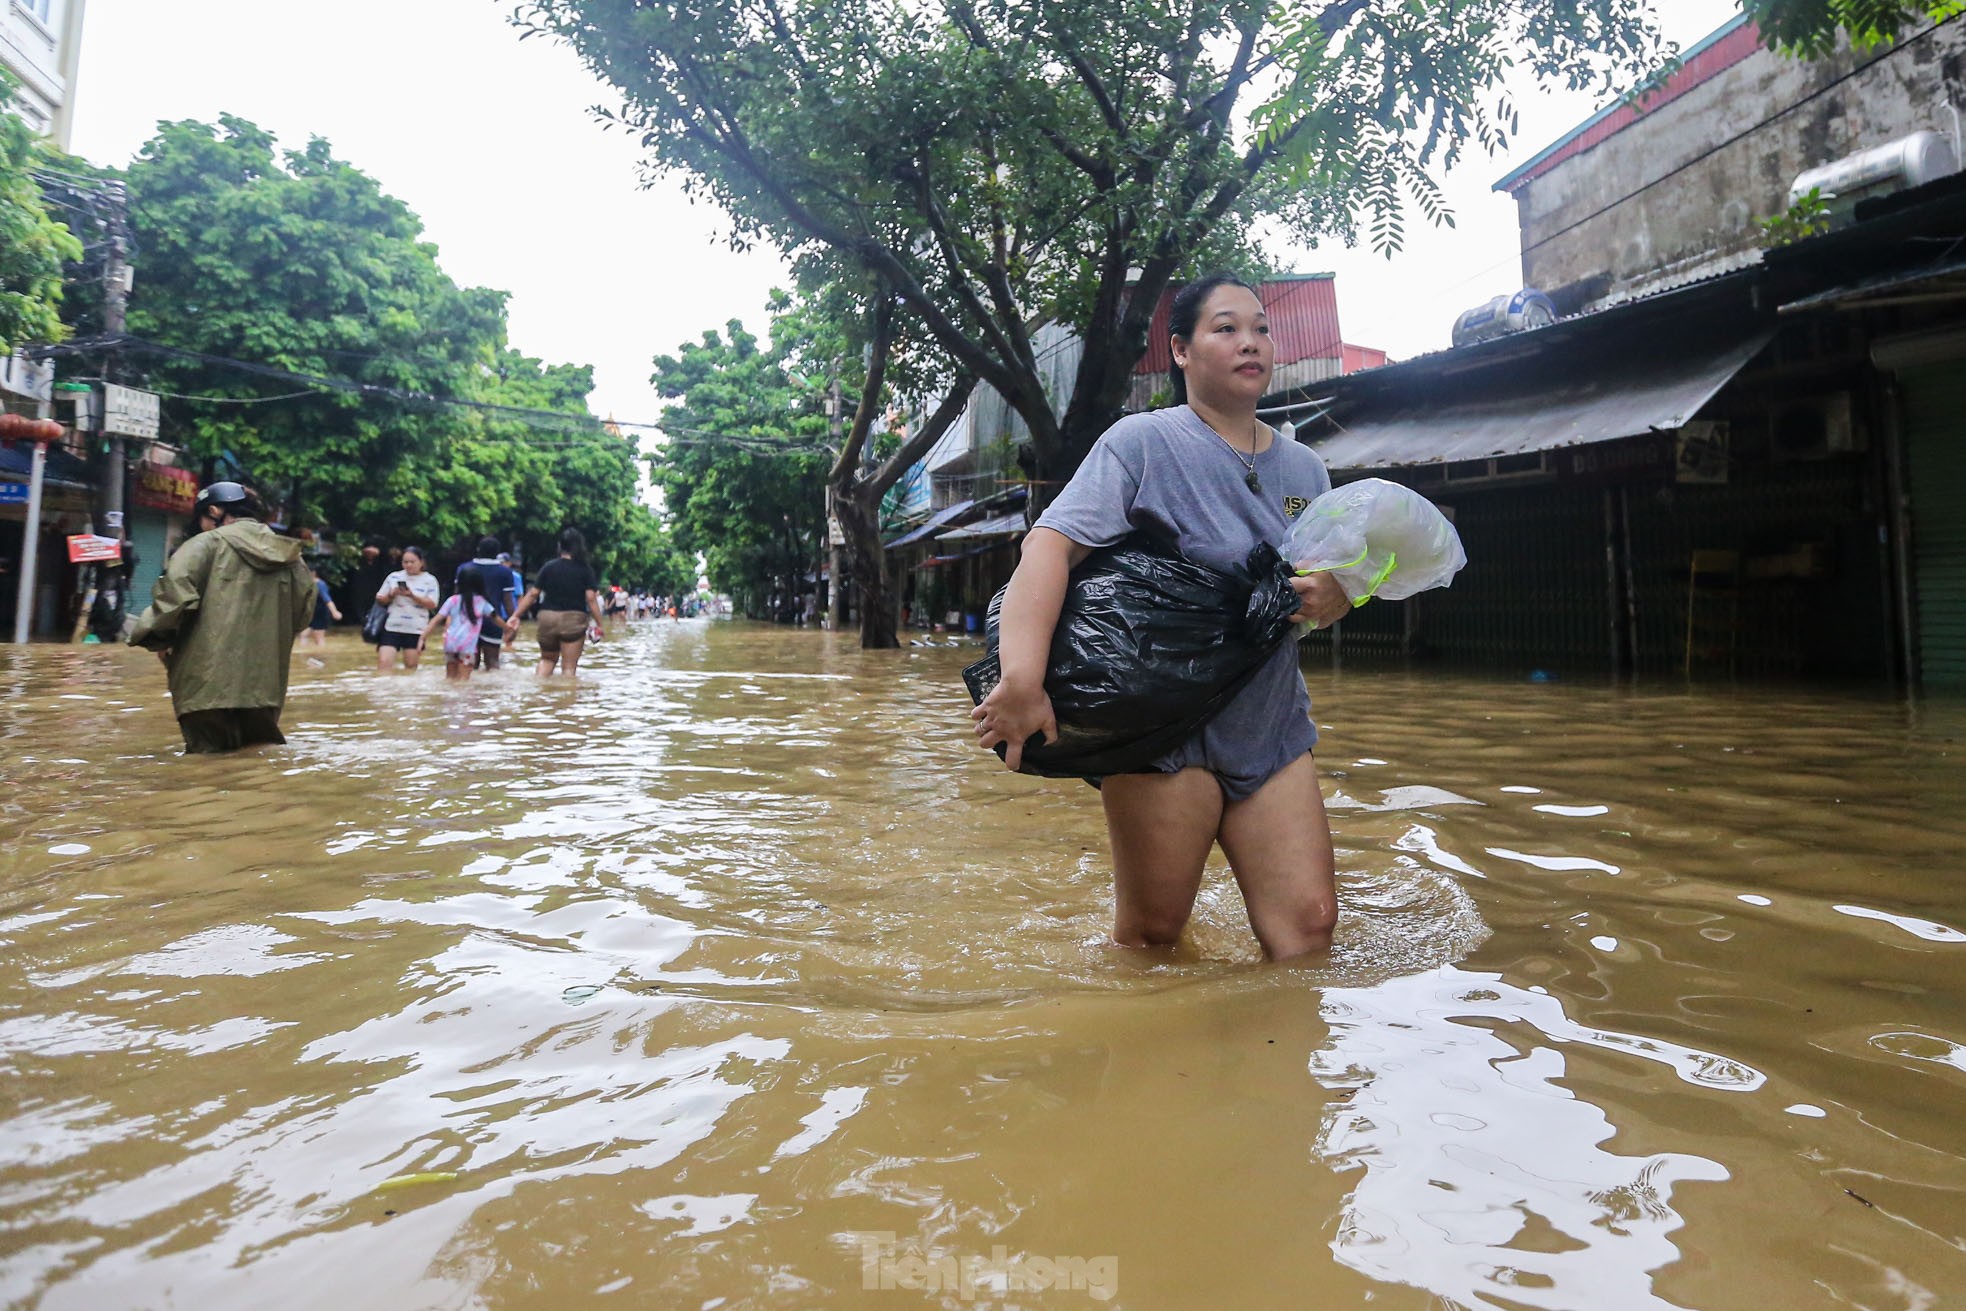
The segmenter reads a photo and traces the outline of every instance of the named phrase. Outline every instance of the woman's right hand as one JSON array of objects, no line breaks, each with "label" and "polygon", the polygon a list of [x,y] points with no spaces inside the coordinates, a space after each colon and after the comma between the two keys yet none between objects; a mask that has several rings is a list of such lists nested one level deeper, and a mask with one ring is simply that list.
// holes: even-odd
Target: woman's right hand
[{"label": "woman's right hand", "polygon": [[1041,684],[1027,687],[1004,681],[999,683],[972,712],[979,744],[984,749],[993,749],[1000,743],[1005,745],[1005,765],[1012,771],[1019,769],[1024,746],[1034,734],[1042,732],[1047,746],[1058,739],[1058,729],[1052,706]]}]

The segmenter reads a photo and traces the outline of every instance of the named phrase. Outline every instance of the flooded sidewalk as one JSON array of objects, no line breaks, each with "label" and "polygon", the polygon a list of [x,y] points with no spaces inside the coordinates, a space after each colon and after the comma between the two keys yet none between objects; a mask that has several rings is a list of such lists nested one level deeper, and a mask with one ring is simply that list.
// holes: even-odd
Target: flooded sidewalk
[{"label": "flooded sidewalk", "polygon": [[860,653],[850,635],[656,619],[593,649],[576,684],[538,681],[522,666],[448,685],[438,669],[382,678],[353,638],[296,657],[284,749],[184,758],[156,660],[122,648],[0,647],[0,1304],[33,1308],[830,1307],[950,1306],[1731,1308],[1948,1306],[1966,1285],[1966,710],[1833,693],[1533,684],[1455,675],[1310,669],[1344,910],[1330,959],[1295,969],[1261,963],[1219,854],[1188,939],[1173,957],[1111,949],[1104,821],[1089,787],[1014,777],[970,745],[960,671],[973,646]]}]

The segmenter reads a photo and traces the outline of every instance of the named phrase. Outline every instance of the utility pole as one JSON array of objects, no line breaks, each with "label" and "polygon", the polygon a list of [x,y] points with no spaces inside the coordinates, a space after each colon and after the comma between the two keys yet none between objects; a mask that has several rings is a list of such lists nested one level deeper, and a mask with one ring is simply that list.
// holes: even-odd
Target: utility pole
[{"label": "utility pole", "polygon": [[[127,245],[121,231],[112,234],[104,271],[104,328],[107,335],[118,338],[125,333],[128,295],[130,286],[129,266],[126,262]],[[105,516],[106,535],[124,537],[125,483],[125,442],[122,433],[108,434],[108,471],[104,479],[102,500]],[[104,356],[103,368],[104,380],[110,383],[116,382],[115,369],[116,353],[113,347]]]},{"label": "utility pole", "polygon": [[[125,436],[120,432],[108,433],[102,488],[103,535],[115,537],[119,542],[118,559],[95,567],[98,586],[89,587],[76,630],[78,637],[92,621],[95,599],[103,594],[114,627],[120,632],[126,600],[129,574],[125,500],[128,475]],[[110,206],[109,247],[104,266],[104,332],[114,339],[126,332],[127,302],[133,279],[128,257],[127,196],[120,184],[111,184],[107,197]],[[103,412],[107,414],[107,385],[117,382],[117,352],[112,344],[102,363],[105,392]]]},{"label": "utility pole", "polygon": [[[839,631],[844,620],[843,593],[844,551],[830,484],[826,493],[826,527],[829,552],[828,627],[834,631]],[[829,437],[831,448],[836,452],[840,451],[844,438],[844,426],[842,389],[836,376],[831,385],[828,406]]]}]

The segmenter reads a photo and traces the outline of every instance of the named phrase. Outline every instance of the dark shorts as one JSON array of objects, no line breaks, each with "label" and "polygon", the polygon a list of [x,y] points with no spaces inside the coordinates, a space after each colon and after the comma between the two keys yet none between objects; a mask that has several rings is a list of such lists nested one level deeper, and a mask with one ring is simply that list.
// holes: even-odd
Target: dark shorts
[{"label": "dark shorts", "polygon": [[416,650],[422,639],[422,633],[402,633],[385,630],[380,636],[377,645],[381,647],[390,647],[402,650]]},{"label": "dark shorts", "polygon": [[537,615],[536,634],[542,655],[553,655],[558,653],[563,645],[581,645],[586,639],[591,617],[584,611],[545,610]]},{"label": "dark shorts", "polygon": [[250,745],[283,744],[286,740],[279,727],[280,708],[217,709],[189,712],[178,717],[188,754],[231,752]]},{"label": "dark shorts", "polygon": [[331,625],[331,618],[324,609],[318,609],[310,622],[309,629],[316,631],[327,631]]}]

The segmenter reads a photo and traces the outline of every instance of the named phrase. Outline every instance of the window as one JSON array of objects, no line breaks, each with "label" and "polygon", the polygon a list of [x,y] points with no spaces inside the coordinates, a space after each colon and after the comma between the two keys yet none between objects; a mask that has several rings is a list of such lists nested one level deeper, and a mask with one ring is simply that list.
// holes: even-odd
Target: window
[{"label": "window", "polygon": [[49,23],[52,0],[13,0],[15,7],[24,11],[45,25]]}]

